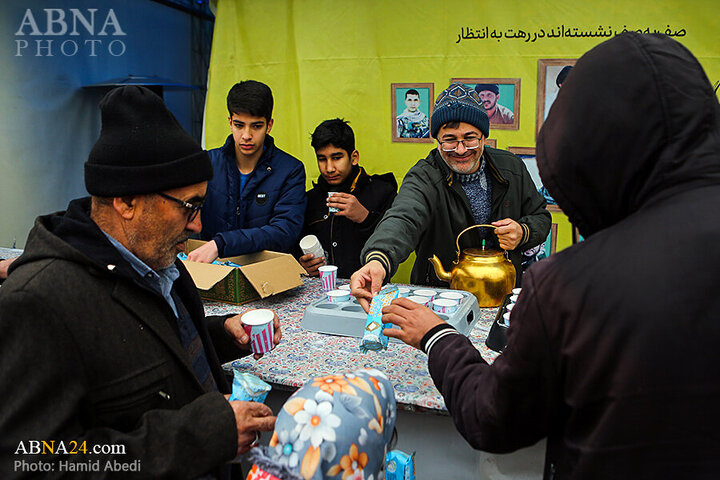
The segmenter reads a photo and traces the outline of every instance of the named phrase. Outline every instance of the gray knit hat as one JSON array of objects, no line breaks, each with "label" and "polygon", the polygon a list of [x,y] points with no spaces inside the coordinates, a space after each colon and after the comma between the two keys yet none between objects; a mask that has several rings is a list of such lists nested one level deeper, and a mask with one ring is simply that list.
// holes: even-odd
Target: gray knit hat
[{"label": "gray knit hat", "polygon": [[463,122],[468,123],[476,127],[482,132],[486,138],[489,134],[489,119],[478,94],[475,90],[461,83],[453,83],[438,96],[435,103],[431,119],[431,135],[436,139],[438,132],[442,126],[450,122]]},{"label": "gray knit hat", "polygon": [[207,152],[186,132],[167,108],[160,97],[145,87],[137,86],[124,86],[111,90],[100,103],[102,125],[100,136],[94,146],[85,165],[85,186],[90,195],[109,197],[154,193],[210,180],[212,176],[212,166]]}]

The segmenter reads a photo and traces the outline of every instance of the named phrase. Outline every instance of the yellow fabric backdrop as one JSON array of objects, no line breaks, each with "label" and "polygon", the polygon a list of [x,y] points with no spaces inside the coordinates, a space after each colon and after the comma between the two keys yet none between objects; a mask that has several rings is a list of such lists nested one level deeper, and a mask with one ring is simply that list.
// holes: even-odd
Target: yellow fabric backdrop
[{"label": "yellow fabric backdrop", "polygon": [[[615,0],[576,2],[537,0],[476,1],[398,0],[265,0],[261,2],[244,0],[219,0],[209,74],[205,136],[206,148],[221,146],[229,132],[225,99],[229,87],[243,79],[256,79],[271,86],[275,100],[273,135],[280,147],[305,162],[309,182],[317,177],[319,171],[308,139],[315,126],[325,119],[339,117],[349,120],[355,132],[361,163],[370,173],[394,172],[399,182],[410,167],[434,146],[429,143],[392,143],[391,83],[434,83],[436,95],[449,84],[450,78],[521,78],[519,130],[490,130],[500,149],[510,146],[535,147],[537,67],[540,58],[577,58],[605,38],[577,38],[573,33],[649,29],[684,34],[677,38],[699,58],[712,82],[720,79],[718,29],[720,25],[720,3],[716,0],[673,1],[663,0]],[[483,31],[500,33],[502,38],[459,38],[465,31],[480,35]],[[529,37],[515,38],[521,32],[536,36],[542,30],[546,35],[531,42]],[[550,36],[563,30],[561,38]]]}]

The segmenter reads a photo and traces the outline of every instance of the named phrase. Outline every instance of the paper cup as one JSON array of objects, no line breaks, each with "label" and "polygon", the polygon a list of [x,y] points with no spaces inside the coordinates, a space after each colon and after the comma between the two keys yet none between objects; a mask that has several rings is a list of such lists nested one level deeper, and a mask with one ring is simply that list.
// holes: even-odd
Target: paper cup
[{"label": "paper cup", "polygon": [[511,303],[516,303],[518,298],[518,296],[516,293],[515,295],[511,295],[510,300]]},{"label": "paper cup", "polygon": [[399,297],[407,297],[409,296],[411,291],[410,288],[406,287],[398,287],[398,293]]},{"label": "paper cup", "polygon": [[427,306],[430,300],[428,297],[424,297],[416,295],[411,295],[407,297],[408,299],[409,300],[419,304]]},{"label": "paper cup", "polygon": [[435,312],[440,313],[453,313],[458,309],[458,304],[456,300],[450,299],[436,298],[432,303],[432,308]]},{"label": "paper cup", "polygon": [[350,292],[346,290],[338,289],[327,292],[328,297],[331,302],[336,303],[346,302],[350,300]]},{"label": "paper cup", "polygon": [[344,284],[346,285],[337,286],[337,289],[340,290],[344,290],[349,292],[351,289],[350,285],[348,284]]},{"label": "paper cup", "polygon": [[505,312],[507,313],[504,313],[502,317],[503,317],[504,323],[505,326],[509,326],[510,322],[510,312]]},{"label": "paper cup", "polygon": [[464,296],[462,293],[456,292],[443,292],[439,294],[439,298],[455,301],[458,306],[461,303]]},{"label": "paper cup", "polygon": [[514,308],[515,304],[513,303],[508,303],[505,307],[505,308],[507,311],[511,311]]},{"label": "paper cup", "polygon": [[307,235],[300,240],[299,245],[301,249],[304,254],[313,254],[315,258],[324,257],[324,251],[318,239],[315,235]]},{"label": "paper cup", "polygon": [[258,309],[256,310],[251,310],[242,314],[241,318],[245,331],[250,338],[250,344],[252,352],[256,354],[263,354],[269,352],[274,346],[273,336],[274,332],[273,324],[274,312],[268,309]]},{"label": "paper cup", "polygon": [[420,289],[412,291],[413,295],[425,297],[429,299],[431,302],[437,293],[435,290],[426,289]]},{"label": "paper cup", "polygon": [[[328,207],[328,212],[330,213],[334,213],[339,211],[339,209],[334,207]],[[328,194],[327,199],[330,200],[331,196],[339,192],[328,192]]]},{"label": "paper cup", "polygon": [[326,292],[336,289],[336,281],[338,266],[327,265],[325,266],[321,266],[318,270],[319,272],[323,290]]},{"label": "paper cup", "polygon": [[519,295],[522,289],[521,287],[517,287],[512,289],[512,293],[516,295]]}]

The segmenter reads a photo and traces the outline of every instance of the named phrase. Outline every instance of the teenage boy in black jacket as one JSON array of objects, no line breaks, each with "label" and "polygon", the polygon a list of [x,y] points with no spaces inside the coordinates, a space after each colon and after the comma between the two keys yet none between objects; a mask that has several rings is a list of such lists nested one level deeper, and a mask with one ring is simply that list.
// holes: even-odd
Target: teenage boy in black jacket
[{"label": "teenage boy in black jacket", "polygon": [[[311,190],[307,192],[308,199],[303,236],[310,234],[317,236],[328,257],[315,258],[311,253],[302,256],[298,259],[309,275],[317,276],[319,267],[326,264],[338,266],[338,277],[347,278],[361,266],[359,253],[386,210],[391,206],[397,192],[397,183],[392,173],[369,175],[358,165],[359,153],[355,148],[354,132],[346,121],[337,118],[322,122],[312,134],[311,145],[315,150],[321,175]],[[332,197],[328,198],[329,192],[333,192]]]}]

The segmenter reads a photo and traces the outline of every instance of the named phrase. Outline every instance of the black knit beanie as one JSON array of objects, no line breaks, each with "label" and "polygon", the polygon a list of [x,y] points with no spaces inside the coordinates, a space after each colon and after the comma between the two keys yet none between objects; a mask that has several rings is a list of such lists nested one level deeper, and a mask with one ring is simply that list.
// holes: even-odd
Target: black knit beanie
[{"label": "black knit beanie", "polygon": [[87,191],[93,196],[110,197],[153,193],[210,180],[212,176],[212,166],[207,152],[185,131],[165,105],[162,99],[147,88],[139,86],[124,86],[111,90],[100,102],[102,126],[100,136],[94,146],[85,165],[85,183]]},{"label": "black knit beanie", "polygon": [[450,122],[463,122],[468,123],[478,128],[483,134],[487,138],[489,134],[489,119],[477,92],[463,84],[459,83],[453,83],[438,96],[436,100],[431,118],[431,135],[436,139],[439,130],[444,125]]}]

